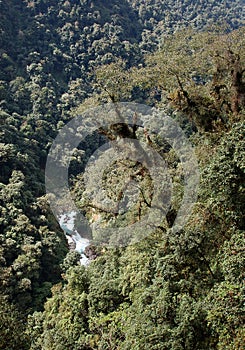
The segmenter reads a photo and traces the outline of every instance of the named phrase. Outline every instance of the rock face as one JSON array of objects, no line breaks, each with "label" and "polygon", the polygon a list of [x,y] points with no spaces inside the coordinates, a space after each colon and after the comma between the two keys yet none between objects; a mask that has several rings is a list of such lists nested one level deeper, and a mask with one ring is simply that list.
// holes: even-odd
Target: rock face
[{"label": "rock face", "polygon": [[76,248],[76,243],[71,236],[67,234],[66,237],[68,242],[69,250],[74,251]]},{"label": "rock face", "polygon": [[90,260],[95,260],[100,254],[99,255],[98,249],[97,247],[93,245],[90,245],[86,247],[84,253],[86,257]]}]

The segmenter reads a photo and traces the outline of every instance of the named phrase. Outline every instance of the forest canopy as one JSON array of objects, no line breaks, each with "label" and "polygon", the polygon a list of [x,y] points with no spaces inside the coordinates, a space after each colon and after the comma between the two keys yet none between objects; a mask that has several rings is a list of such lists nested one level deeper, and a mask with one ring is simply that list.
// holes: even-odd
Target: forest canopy
[{"label": "forest canopy", "polygon": [[[105,1],[89,0],[1,0],[0,6],[0,278],[0,349],[59,350],[105,349],[218,350],[239,350],[245,347],[244,318],[244,177],[245,53],[244,0],[227,1],[213,0],[198,1],[118,0]],[[79,263],[80,255],[69,248],[65,235],[51,211],[45,188],[45,169],[48,152],[60,129],[71,120],[92,107],[116,102],[134,102],[158,109],[172,118],[181,128],[195,151],[199,166],[200,182],[197,199],[188,223],[175,234],[170,229],[179,210],[185,185],[181,161],[172,147],[158,135],[150,136],[147,129],[142,130],[131,125],[114,125],[91,135],[77,148],[69,168],[70,189],[77,206],[93,225],[98,217],[106,227],[116,227],[138,221],[149,208],[152,194],[151,178],[142,164],[131,161],[116,161],[108,168],[104,178],[104,185],[109,197],[119,200],[125,177],[131,177],[140,189],[139,200],[129,212],[115,217],[92,205],[86,196],[83,172],[90,155],[105,142],[127,137],[146,143],[159,153],[167,166],[173,186],[173,196],[165,219],[144,239],[132,245],[110,249],[106,246],[90,246],[87,253],[91,260],[87,267]],[[78,231],[82,223],[74,222]]]}]

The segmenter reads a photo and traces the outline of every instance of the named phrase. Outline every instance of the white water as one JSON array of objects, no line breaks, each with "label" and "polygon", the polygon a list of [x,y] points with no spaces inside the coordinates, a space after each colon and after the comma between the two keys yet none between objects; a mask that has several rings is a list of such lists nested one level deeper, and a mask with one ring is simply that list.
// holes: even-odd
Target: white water
[{"label": "white water", "polygon": [[76,246],[75,250],[81,254],[81,258],[80,261],[81,265],[87,265],[89,261],[89,259],[85,256],[84,251],[86,247],[90,244],[89,240],[85,238],[82,238],[78,232],[74,229],[74,224],[76,213],[74,212],[69,212],[71,213],[62,214],[59,219],[59,222],[60,226],[63,230],[69,243],[70,243],[74,242]]}]

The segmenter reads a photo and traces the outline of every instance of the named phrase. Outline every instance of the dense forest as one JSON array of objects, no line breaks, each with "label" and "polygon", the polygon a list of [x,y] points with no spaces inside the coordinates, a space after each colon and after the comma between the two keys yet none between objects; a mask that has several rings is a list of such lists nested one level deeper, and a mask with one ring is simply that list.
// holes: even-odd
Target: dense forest
[{"label": "dense forest", "polygon": [[[245,348],[244,315],[244,179],[245,53],[244,0],[182,0],[178,1],[168,0],[109,0],[1,0],[0,5],[0,292],[0,350],[90,350],[94,349],[175,350],[239,350]],[[64,233],[52,212],[45,186],[46,161],[51,146],[59,131],[77,116],[92,108],[110,103],[115,104],[123,102],[143,104],[172,118],[180,127],[195,151],[200,174],[198,195],[187,223],[176,232],[171,230],[180,209],[185,185],[184,170],[180,159],[173,146],[160,137],[161,132],[150,135],[150,121],[148,130],[121,123],[109,126],[90,135],[80,144],[71,161],[69,171],[70,190],[78,208],[93,226],[101,223],[106,230],[129,225],[140,220],[150,207],[153,189],[151,176],[141,162],[116,160],[106,170],[103,184],[109,198],[118,201],[122,196],[126,176],[132,178],[140,189],[139,197],[129,211],[115,215],[91,203],[86,192],[84,169],[91,155],[106,142],[126,138],[147,143],[158,153],[167,165],[173,191],[168,210],[163,220],[143,239],[126,246],[111,246],[93,242],[86,252],[91,262],[86,266],[79,264],[80,255],[69,247]],[[82,224],[77,220],[75,224],[78,231]]]}]

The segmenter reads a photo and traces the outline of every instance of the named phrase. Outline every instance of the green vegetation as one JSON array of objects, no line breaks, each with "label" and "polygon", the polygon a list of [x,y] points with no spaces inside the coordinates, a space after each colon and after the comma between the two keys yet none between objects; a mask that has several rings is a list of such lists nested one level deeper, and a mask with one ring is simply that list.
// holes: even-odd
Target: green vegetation
[{"label": "green vegetation", "polygon": [[[242,214],[245,200],[244,193],[245,36],[242,0],[230,1],[159,1],[155,0],[109,1],[2,0],[0,6],[0,278],[0,349],[61,350],[124,349],[145,350],[239,350],[244,348],[244,218]],[[176,216],[183,193],[183,169],[173,149],[156,135],[149,141],[167,164],[173,184],[174,194],[166,220],[145,239],[134,245],[111,249],[107,247],[93,247],[97,256],[87,268],[78,264],[78,254],[69,251],[64,235],[50,210],[44,184],[44,176],[47,153],[59,129],[75,116],[88,108],[105,102],[133,101],[160,108],[173,117],[181,126],[194,147],[200,165],[201,179],[197,201],[187,225],[174,235],[169,229]],[[147,132],[134,131],[132,126],[116,125],[91,136],[80,146],[86,157],[74,157],[70,169],[71,189],[77,203],[91,221],[98,215],[110,227],[137,221],[147,209],[152,192],[151,178],[141,164],[114,162],[104,175],[104,186],[110,199],[118,200],[125,177],[132,176],[142,190],[138,201],[128,213],[114,217],[92,206],[87,199],[82,172],[88,157],[106,139],[122,138],[128,135],[138,140],[147,139]]]}]

